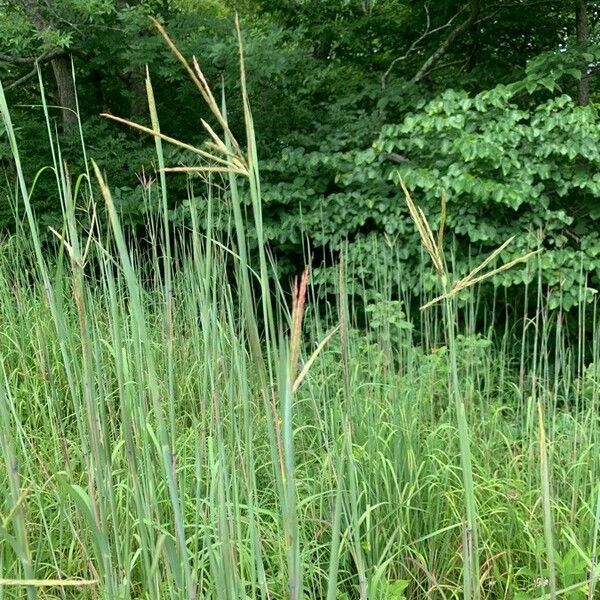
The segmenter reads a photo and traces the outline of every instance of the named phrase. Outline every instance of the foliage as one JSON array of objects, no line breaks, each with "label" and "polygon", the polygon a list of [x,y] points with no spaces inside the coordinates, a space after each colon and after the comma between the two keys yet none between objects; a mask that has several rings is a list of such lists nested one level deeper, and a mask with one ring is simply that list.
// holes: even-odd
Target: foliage
[{"label": "foliage", "polygon": [[[33,59],[52,49],[61,49],[74,61],[84,138],[89,151],[112,173],[116,203],[136,235],[142,235],[147,206],[143,181],[157,177],[152,145],[135,133],[98,118],[102,111],[149,123],[143,82],[145,65],[150,71],[164,132],[197,145],[202,138],[199,116],[214,124],[208,112],[197,113],[194,90],[149,25],[150,14],[159,18],[187,57],[197,56],[209,83],[233,97],[227,108],[233,130],[243,128],[232,14],[235,7],[242,15],[249,90],[263,176],[265,235],[282,274],[294,273],[311,255],[320,281],[337,279],[326,267],[344,250],[366,285],[381,264],[399,269],[418,294],[432,292],[435,279],[415,269],[421,253],[396,184],[401,176],[433,222],[442,189],[447,192],[451,210],[448,243],[461,258],[451,267],[461,274],[505,238],[518,235],[506,254],[507,259],[539,245],[547,249],[541,271],[556,304],[571,306],[586,287],[594,287],[598,260],[596,107],[574,105],[578,81],[587,69],[595,99],[598,11],[589,5],[590,34],[586,45],[576,40],[574,6],[550,0],[542,12],[524,2],[438,2],[395,0],[314,2],[255,0],[234,3],[224,0],[120,3],[113,0],[49,0],[42,14],[49,24],[40,31],[23,1],[0,5],[0,78],[9,85],[28,72],[32,65],[10,62],[10,58]],[[23,168],[30,177],[51,160],[35,76],[8,92],[23,149]],[[32,198],[42,227],[60,225],[60,204],[50,176],[43,175]],[[13,191],[14,169],[0,134],[0,161],[8,176],[0,184],[0,227],[13,229]],[[189,185],[182,175],[168,178],[170,213],[178,221],[190,221]],[[79,140],[63,137],[61,151],[75,173],[84,168]],[[536,275],[518,270],[496,277],[494,284],[513,288]],[[476,5],[479,17],[446,48],[444,42]],[[41,64],[46,94],[51,101],[57,93],[50,62]],[[443,47],[441,57],[418,83],[413,78],[426,61]],[[166,156],[172,165],[189,164],[189,156],[175,152]],[[50,108],[55,127],[60,123],[60,111]],[[201,213],[205,204],[201,196],[193,202]],[[230,227],[224,219],[222,233]]]},{"label": "foliage", "polygon": [[[278,484],[278,444],[268,433],[286,417],[276,390],[263,382],[233,307],[243,302],[241,282],[225,278],[226,242],[206,245],[208,222],[202,220],[202,229],[192,232],[196,253],[183,255],[168,289],[163,254],[133,272],[138,281],[146,281],[142,305],[135,308],[124,267],[108,239],[116,233],[96,232],[86,257],[81,320],[77,306],[77,264],[64,255],[43,255],[51,287],[45,287],[40,265],[21,267],[32,251],[30,238],[13,238],[0,253],[0,346],[3,374],[0,384],[0,491],[2,580],[22,580],[28,573],[43,585],[76,586],[77,597],[187,598],[192,587],[208,598],[262,597],[289,598],[290,569],[286,560],[286,519]],[[306,597],[355,598],[364,577],[369,599],[398,600],[426,598],[442,586],[447,599],[462,598],[460,506],[462,500],[454,410],[448,400],[449,351],[435,314],[409,311],[399,317],[397,301],[381,288],[363,316],[351,310],[345,336],[335,335],[313,365],[293,401],[293,479],[299,515],[298,542]],[[583,597],[595,553],[592,533],[600,518],[592,512],[598,497],[598,395],[590,396],[573,376],[583,363],[580,344],[568,349],[563,338],[543,329],[540,335],[524,323],[497,346],[495,337],[461,333],[455,340],[460,389],[467,401],[481,548],[482,593],[486,600],[509,597],[538,598],[545,593],[547,549],[542,533],[539,446],[532,393],[543,398],[553,478],[553,515],[556,531],[555,559],[559,586],[577,585],[570,598]],[[343,317],[334,309],[325,318],[318,305],[327,290],[311,284],[301,352],[304,363],[321,340]],[[173,453],[159,439],[161,409],[175,420],[166,427]],[[261,398],[264,384],[275,396],[277,413],[272,416]],[[4,585],[6,598],[22,598],[26,589]],[[148,405],[153,384],[161,395],[160,407]],[[177,520],[182,521],[186,552],[178,547]],[[348,360],[349,396],[345,397],[343,360]],[[194,577],[189,589],[184,574],[187,559]],[[274,367],[284,368],[286,357],[274,352]],[[279,296],[278,314],[286,314],[285,297]],[[12,489],[7,483],[11,472],[19,475]],[[158,237],[163,228],[157,223],[148,227]],[[157,380],[150,382],[149,365],[156,369]],[[359,306],[352,294],[348,294],[348,306]],[[524,364],[521,379],[512,364]],[[367,320],[367,336],[357,322]],[[598,360],[598,340],[590,341]],[[174,470],[163,471],[165,457]]]},{"label": "foliage", "polygon": [[[510,258],[541,246],[545,248],[540,267],[544,283],[557,292],[550,304],[568,306],[575,304],[588,284],[595,285],[600,262],[599,213],[596,206],[600,192],[600,163],[597,109],[593,106],[580,107],[560,89],[566,77],[579,75],[564,61],[561,69],[553,68],[554,54],[530,64],[526,79],[472,95],[462,91],[449,90],[406,115],[401,123],[385,125],[370,149],[360,152],[288,150],[269,169],[280,182],[264,190],[266,202],[270,205],[271,235],[280,244],[298,244],[304,231],[310,231],[313,245],[339,250],[345,240],[385,235],[384,241],[378,243],[378,261],[387,253],[391,261],[390,245],[401,246],[395,254],[413,266],[419,261],[419,251],[398,186],[401,178],[435,224],[441,195],[446,193],[449,204],[447,227],[460,257],[452,267],[460,274],[466,274],[472,262],[513,235],[518,237],[505,254]],[[537,275],[533,271],[524,273],[517,270],[494,276],[495,285],[517,286]],[[362,243],[365,262],[373,253],[371,241]],[[413,269],[412,281],[418,293],[420,281]],[[293,204],[300,206],[297,214],[291,214]]]}]

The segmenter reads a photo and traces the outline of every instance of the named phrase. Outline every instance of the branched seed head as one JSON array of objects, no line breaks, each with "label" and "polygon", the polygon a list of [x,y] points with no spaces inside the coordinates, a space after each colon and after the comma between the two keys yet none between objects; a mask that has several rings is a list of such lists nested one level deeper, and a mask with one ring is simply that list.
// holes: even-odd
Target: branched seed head
[{"label": "branched seed head", "polygon": [[[435,270],[444,281],[448,279],[443,250],[443,240],[446,217],[446,195],[442,194],[440,222],[436,243],[431,228],[422,210],[416,206],[404,182],[400,179],[400,184],[404,192],[408,208],[412,219],[419,233],[423,246],[431,258]],[[514,235],[496,249],[481,263],[476,267],[465,277],[457,280],[441,295],[435,298],[421,307],[423,310],[443,300],[450,299],[463,290],[492,277],[530,259],[534,255],[538,254],[541,250],[533,251],[515,259],[497,268],[482,274],[483,270],[499,256],[508,245],[515,239]]]}]

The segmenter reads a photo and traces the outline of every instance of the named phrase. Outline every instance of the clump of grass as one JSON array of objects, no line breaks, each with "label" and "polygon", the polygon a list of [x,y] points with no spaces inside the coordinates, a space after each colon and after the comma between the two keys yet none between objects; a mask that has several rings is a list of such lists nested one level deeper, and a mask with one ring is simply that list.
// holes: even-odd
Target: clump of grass
[{"label": "clump of grass", "polygon": [[462,548],[464,568],[464,598],[478,600],[481,596],[480,584],[481,576],[476,504],[469,430],[462,388],[459,382],[459,375],[456,344],[456,310],[453,300],[458,293],[518,264],[526,261],[539,252],[535,251],[485,273],[481,273],[511,242],[515,238],[510,238],[465,277],[452,282],[447,267],[443,246],[446,215],[446,197],[442,194],[440,224],[436,240],[422,210],[415,205],[405,184],[401,180],[401,184],[411,216],[419,233],[424,248],[427,252],[439,277],[443,294],[423,305],[422,310],[443,301],[448,350],[450,383],[449,387],[451,399],[454,405],[459,436],[461,469],[464,492],[465,522]]}]

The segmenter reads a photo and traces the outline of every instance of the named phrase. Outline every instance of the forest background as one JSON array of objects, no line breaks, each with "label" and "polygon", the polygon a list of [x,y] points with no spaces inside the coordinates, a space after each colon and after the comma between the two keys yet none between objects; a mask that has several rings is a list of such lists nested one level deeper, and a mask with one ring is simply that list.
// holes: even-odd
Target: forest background
[{"label": "forest background", "polygon": [[[78,113],[88,151],[110,175],[116,206],[133,233],[142,237],[148,215],[160,205],[158,194],[148,200],[145,190],[156,178],[154,147],[148,136],[100,117],[103,112],[150,124],[144,82],[146,64],[151,72],[163,131],[196,144],[204,135],[198,104],[194,90],[149,21],[150,14],[162,21],[185,56],[197,55],[210,85],[229,96],[228,111],[233,130],[240,130],[242,118],[233,12],[241,14],[246,46],[247,75],[262,174],[265,237],[282,273],[295,272],[311,256],[317,279],[327,280],[329,270],[317,267],[336,260],[342,247],[360,263],[363,275],[398,262],[407,267],[404,282],[425,293],[435,288],[434,275],[423,277],[417,266],[422,259],[418,238],[397,185],[401,177],[435,227],[442,193],[448,196],[447,230],[455,249],[454,271],[459,275],[511,236],[517,236],[504,255],[508,259],[542,247],[540,265],[544,284],[562,307],[574,306],[582,292],[594,294],[600,266],[600,131],[597,120],[600,7],[594,2],[555,0],[334,0],[330,2],[278,0],[148,0],[128,2],[116,0],[5,0],[0,3],[0,73],[17,126],[25,174],[32,178],[51,158],[39,93],[38,66],[71,172],[83,171]],[[0,128],[0,228],[10,232],[15,222],[14,166],[7,138]],[[32,198],[42,233],[62,223],[61,208],[51,171],[40,172]],[[170,219],[178,223],[189,221],[190,201],[202,212],[205,199],[195,196],[184,176],[169,178]],[[520,269],[496,275],[494,283],[509,290],[531,276]],[[165,159],[171,164],[190,164],[190,154],[173,147]],[[231,227],[225,216],[219,226]]]}]

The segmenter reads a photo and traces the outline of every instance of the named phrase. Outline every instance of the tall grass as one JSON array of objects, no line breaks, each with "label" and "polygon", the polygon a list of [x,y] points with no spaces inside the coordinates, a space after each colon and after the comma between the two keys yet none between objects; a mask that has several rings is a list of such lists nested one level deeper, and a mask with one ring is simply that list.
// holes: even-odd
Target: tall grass
[{"label": "tall grass", "polygon": [[[0,534],[0,598],[239,599],[566,598],[594,598],[597,573],[597,541],[600,519],[597,314],[595,306],[580,305],[579,332],[591,321],[591,349],[564,330],[562,311],[549,311],[534,256],[525,267],[534,275],[530,296],[538,299],[511,328],[493,329],[503,315],[485,314],[487,335],[477,334],[485,268],[498,253],[464,279],[452,282],[437,239],[413,203],[411,209],[442,282],[442,301],[423,311],[409,311],[401,264],[371,274],[375,300],[362,309],[349,282],[360,283],[361,264],[342,261],[336,299],[310,281],[308,269],[295,284],[277,279],[264,239],[259,166],[242,61],[241,77],[246,127],[243,144],[229,128],[224,100],[216,101],[196,61],[184,58],[158,26],[212,112],[214,127],[205,122],[208,144],[200,149],[162,134],[149,75],[146,82],[150,111],[150,126],[119,121],[149,134],[155,141],[159,178],[146,191],[162,208],[147,224],[154,248],[146,260],[127,239],[102,166],[89,163],[89,174],[72,181],[50,127],[53,166],[65,219],[55,247],[42,244],[6,100],[0,86],[0,110],[14,157],[27,235],[5,240],[0,257]],[[189,225],[177,229],[168,223],[168,176],[200,177],[206,203],[201,212],[191,201]],[[168,167],[162,145],[177,144],[198,158],[197,165]],[[218,210],[232,215],[231,236],[217,239],[214,232]]]}]

